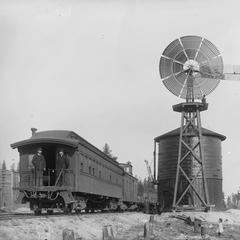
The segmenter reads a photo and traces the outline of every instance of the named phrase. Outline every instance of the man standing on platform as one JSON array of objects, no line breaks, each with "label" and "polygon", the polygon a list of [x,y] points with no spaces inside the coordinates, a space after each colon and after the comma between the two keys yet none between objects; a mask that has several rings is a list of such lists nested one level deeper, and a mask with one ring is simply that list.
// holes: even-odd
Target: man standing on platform
[{"label": "man standing on platform", "polygon": [[56,185],[58,185],[63,186],[61,185],[66,184],[66,171],[64,170],[68,169],[69,165],[69,162],[67,157],[64,153],[63,149],[60,149],[57,155],[56,164],[57,168],[56,171]]},{"label": "man standing on platform", "polygon": [[206,104],[206,95],[203,95],[202,98],[202,102],[205,106]]},{"label": "man standing on platform", "polygon": [[46,169],[46,161],[43,155],[42,154],[42,148],[38,148],[37,150],[37,154],[34,155],[32,161],[33,167],[34,165],[35,173],[35,180],[36,186],[43,186],[43,171],[47,170]]}]

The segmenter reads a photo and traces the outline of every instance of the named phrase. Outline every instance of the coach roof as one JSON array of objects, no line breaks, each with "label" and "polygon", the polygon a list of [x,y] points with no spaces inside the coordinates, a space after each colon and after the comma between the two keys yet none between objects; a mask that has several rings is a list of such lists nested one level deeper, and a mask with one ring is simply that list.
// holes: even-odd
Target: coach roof
[{"label": "coach roof", "polygon": [[35,132],[32,136],[31,138],[11,144],[11,146],[13,149],[33,144],[48,143],[62,144],[77,148],[79,144],[87,148],[91,151],[92,151],[111,162],[116,164],[117,165],[119,164],[118,163],[105,154],[100,150],[74,132],[73,131],[63,130],[48,130],[50,131]]},{"label": "coach roof", "polygon": [[34,133],[34,134],[31,138],[21,141],[11,144],[12,149],[25,146],[33,144],[44,143],[51,143],[68,145],[69,146],[76,147],[78,146],[78,142],[76,139],[72,139],[69,135],[70,131],[61,131],[55,130],[57,131],[47,131]]}]

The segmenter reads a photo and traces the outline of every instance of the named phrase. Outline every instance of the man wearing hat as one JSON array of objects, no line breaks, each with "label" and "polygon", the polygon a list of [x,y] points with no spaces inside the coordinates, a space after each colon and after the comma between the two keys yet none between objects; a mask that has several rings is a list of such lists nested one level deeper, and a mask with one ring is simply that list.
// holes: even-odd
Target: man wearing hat
[{"label": "man wearing hat", "polygon": [[33,156],[32,163],[34,167],[35,171],[35,180],[36,186],[42,186],[43,184],[43,171],[45,171],[46,167],[46,161],[43,155],[42,154],[42,148],[38,148],[37,151],[37,153]]},{"label": "man wearing hat", "polygon": [[55,180],[57,184],[58,185],[62,186],[63,185],[63,181],[64,179],[66,184],[66,171],[63,171],[69,168],[69,162],[67,157],[64,153],[63,149],[59,149],[56,160],[56,180]]}]

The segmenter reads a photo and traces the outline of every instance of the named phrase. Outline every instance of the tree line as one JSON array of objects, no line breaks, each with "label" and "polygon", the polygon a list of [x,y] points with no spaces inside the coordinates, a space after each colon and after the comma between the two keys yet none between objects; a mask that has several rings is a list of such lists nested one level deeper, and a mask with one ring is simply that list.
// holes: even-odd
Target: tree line
[{"label": "tree line", "polygon": [[138,196],[142,197],[144,193],[152,193],[156,192],[155,188],[154,187],[153,183],[152,183],[150,178],[144,178],[143,180],[139,179],[136,177],[138,180]]},{"label": "tree line", "polygon": [[227,198],[227,208],[231,208],[238,209],[240,208],[240,191],[239,189],[237,193],[233,193],[229,196]]}]

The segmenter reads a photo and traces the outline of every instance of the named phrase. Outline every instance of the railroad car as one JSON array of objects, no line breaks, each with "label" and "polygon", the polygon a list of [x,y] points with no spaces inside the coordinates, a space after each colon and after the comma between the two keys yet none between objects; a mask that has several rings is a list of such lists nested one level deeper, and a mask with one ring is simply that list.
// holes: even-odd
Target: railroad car
[{"label": "railroad car", "polygon": [[122,194],[123,204],[125,204],[126,205],[128,209],[135,210],[138,206],[139,204],[139,202],[137,206],[138,199],[137,194],[138,196],[137,187],[137,182],[135,177],[133,177],[132,172],[132,167],[131,162],[127,162],[126,164],[122,163],[120,163],[120,166],[124,169],[122,181],[123,183],[122,190]]},{"label": "railroad car", "polygon": [[[20,178],[19,195],[17,201],[20,203],[29,202],[31,210],[34,210],[35,214],[41,214],[42,209],[46,209],[50,214],[55,208],[59,208],[66,212],[70,212],[74,209],[77,212],[84,210],[87,212],[97,210],[111,210],[135,208],[137,201],[137,179],[132,176],[132,167],[130,163],[126,164],[120,164],[115,160],[105,154],[73,131],[56,130],[37,132],[36,129],[32,129],[32,136],[28,139],[11,144],[11,147],[18,150],[20,158]],[[33,157],[39,147],[42,147],[42,154],[46,160],[46,165],[42,172],[42,184],[39,185],[36,181],[37,174],[32,162]],[[57,154],[61,148],[68,160],[68,167],[59,171],[58,166],[59,164]]]}]

